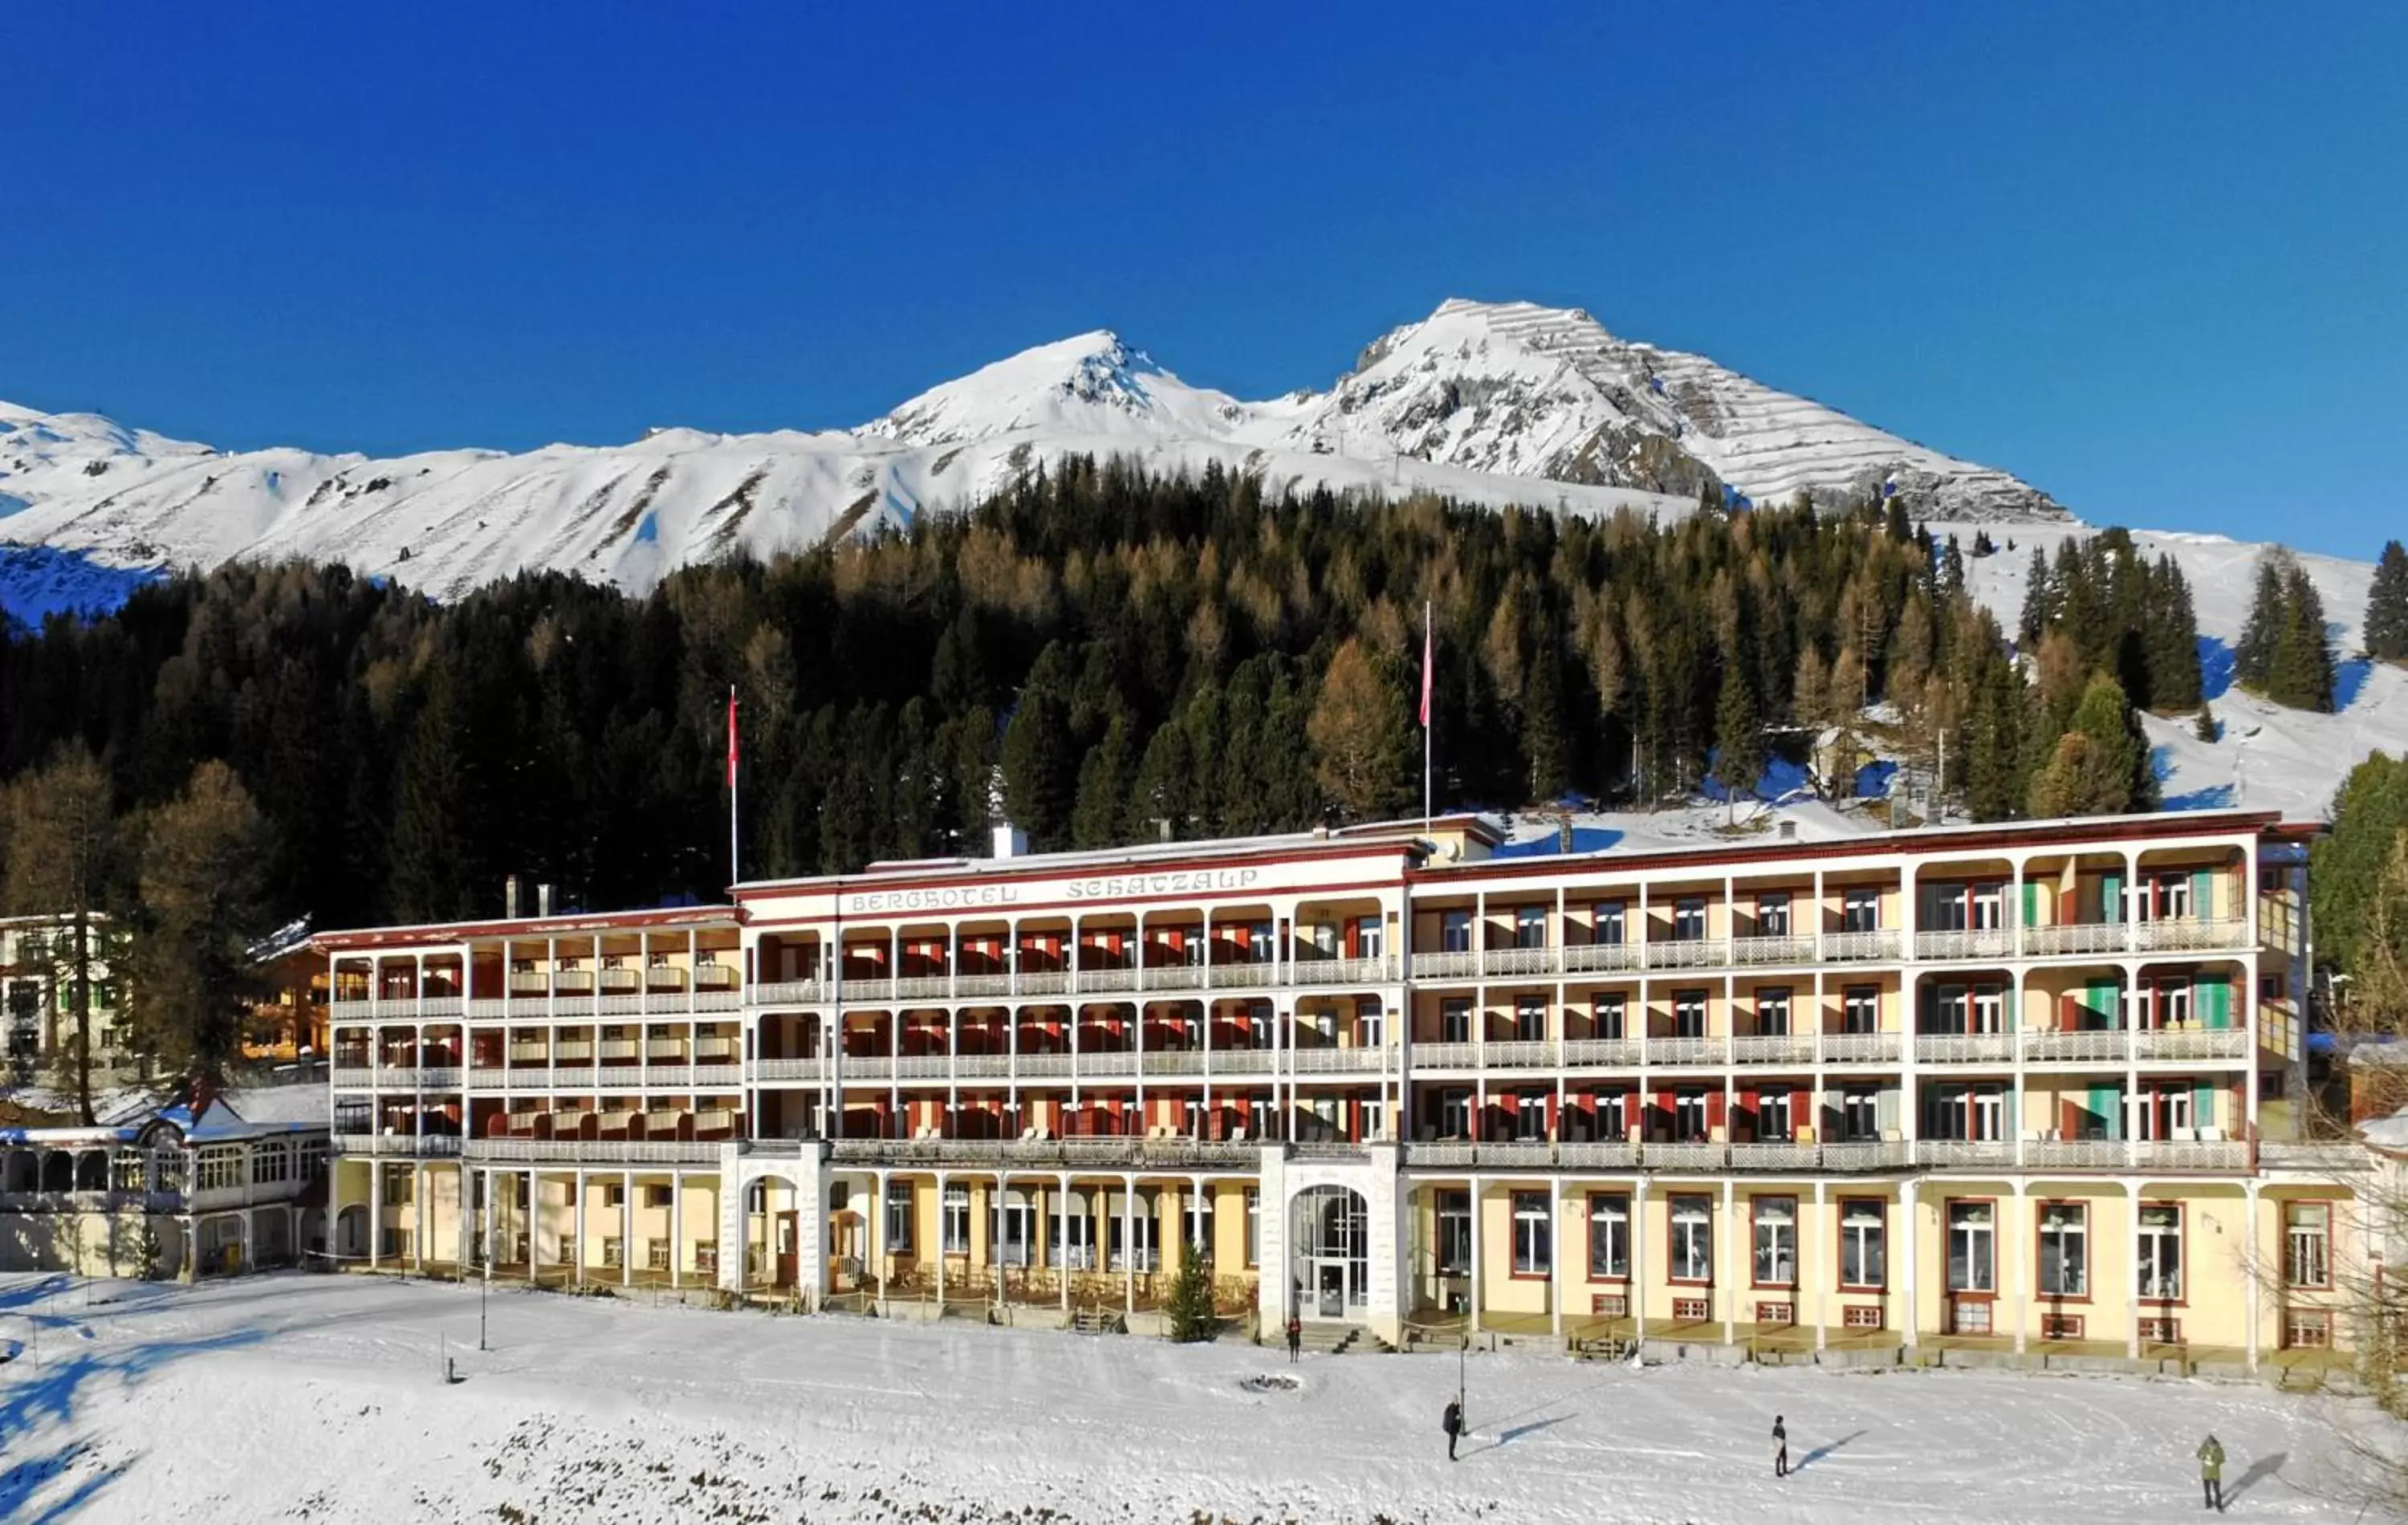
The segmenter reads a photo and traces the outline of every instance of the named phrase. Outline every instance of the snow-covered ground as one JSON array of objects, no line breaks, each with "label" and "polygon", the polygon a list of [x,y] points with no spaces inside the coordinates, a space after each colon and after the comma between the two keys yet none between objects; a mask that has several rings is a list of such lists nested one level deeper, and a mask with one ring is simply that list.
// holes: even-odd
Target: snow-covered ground
[{"label": "snow-covered ground", "polygon": [[[2223,1440],[2235,1514],[2301,1521],[2359,1518],[2332,1404],[2253,1386],[1995,1374],[1590,1367],[1550,1357],[1479,1354],[1468,1360],[1471,1436],[1450,1465],[1437,1423],[1458,1367],[1445,1356],[1284,1359],[1240,1345],[1182,1347],[1131,1338],[700,1311],[516,1291],[493,1296],[490,1353],[478,1352],[476,1289],[294,1275],[191,1288],[126,1284],[82,1291],[28,1279],[0,1285],[0,1331],[18,1354],[0,1369],[0,1520],[127,1520],[885,1521],[1949,1520],[2191,1519],[2200,1508],[2191,1451],[2209,1430]],[[1775,1414],[1786,1415],[1797,1476],[1775,1483],[1766,1436]],[[447,1348],[464,1380],[439,1380]]]}]

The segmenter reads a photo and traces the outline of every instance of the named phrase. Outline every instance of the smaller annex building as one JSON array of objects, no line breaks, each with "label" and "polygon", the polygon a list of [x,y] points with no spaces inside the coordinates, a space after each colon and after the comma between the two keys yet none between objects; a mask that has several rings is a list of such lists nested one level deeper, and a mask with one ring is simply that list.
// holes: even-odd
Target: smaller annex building
[{"label": "smaller annex building", "polygon": [[0,1128],[0,1271],[45,1271],[187,1280],[294,1263],[323,1247],[329,1137],[323,1090],[308,1085],[197,1093],[167,1103],[146,1100],[96,1125]]}]

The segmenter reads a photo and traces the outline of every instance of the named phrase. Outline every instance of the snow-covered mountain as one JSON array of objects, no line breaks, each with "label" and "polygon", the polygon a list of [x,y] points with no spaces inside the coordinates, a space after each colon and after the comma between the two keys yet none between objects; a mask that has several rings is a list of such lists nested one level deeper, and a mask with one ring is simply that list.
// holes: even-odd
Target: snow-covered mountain
[{"label": "snow-covered mountain", "polygon": [[525,568],[559,568],[640,590],[677,565],[740,550],[764,554],[907,522],[924,508],[972,501],[1039,460],[1071,452],[1131,454],[1160,469],[1199,469],[1209,460],[1262,478],[1265,486],[1444,492],[1475,501],[1596,513],[1625,506],[1674,515],[1724,488],[1758,503],[1885,484],[1931,521],[2064,518],[2054,500],[2002,472],[1946,457],[1688,355],[1618,340],[1581,312],[1450,300],[1429,318],[1380,338],[1331,389],[1248,403],[1187,382],[1107,331],[1034,348],[936,387],[856,429],[730,436],[668,428],[619,447],[554,445],[518,453],[460,449],[390,459],[281,449],[226,453],[85,414],[43,414],[0,402],[0,603],[21,617],[116,599],[132,582],[164,568],[294,554],[398,576],[442,597]]}]

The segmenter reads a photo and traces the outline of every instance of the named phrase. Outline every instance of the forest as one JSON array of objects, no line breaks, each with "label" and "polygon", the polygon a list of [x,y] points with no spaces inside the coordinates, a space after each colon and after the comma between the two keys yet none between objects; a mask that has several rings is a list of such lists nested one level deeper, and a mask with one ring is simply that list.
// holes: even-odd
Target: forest
[{"label": "forest", "polygon": [[[239,565],[160,580],[108,615],[10,631],[0,648],[0,778],[24,790],[87,753],[111,809],[132,821],[235,786],[257,808],[258,915],[343,926],[496,914],[506,873],[556,885],[562,905],[613,908],[720,897],[726,884],[725,713],[731,686],[740,712],[742,870],[747,878],[857,870],[868,861],[979,852],[989,822],[1008,816],[1041,849],[1255,832],[1418,812],[1422,748],[1416,715],[1425,603],[1433,613],[1437,803],[1510,808],[1577,797],[1630,803],[1691,795],[1709,777],[1752,782],[1770,753],[1835,730],[1911,758],[1946,751],[1947,786],[1977,819],[2145,808],[2156,786],[2133,706],[2180,712],[2200,706],[2195,623],[2180,571],[2112,529],[2042,559],[2014,640],[1964,592],[1966,560],[2014,548],[1935,538],[1880,502],[1813,504],[1657,521],[1265,492],[1246,475],[1153,477],[1123,460],[1068,459],[1039,468],[968,511],[923,514],[909,530],[778,559],[689,567],[639,597],[557,573],[518,575],[449,604],[334,566]],[[136,896],[131,856],[94,897]]]}]

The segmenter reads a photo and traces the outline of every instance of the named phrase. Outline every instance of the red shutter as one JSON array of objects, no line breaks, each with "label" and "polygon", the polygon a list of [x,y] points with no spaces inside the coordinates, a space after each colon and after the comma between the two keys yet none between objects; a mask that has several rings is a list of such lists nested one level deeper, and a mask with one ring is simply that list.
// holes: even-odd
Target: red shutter
[{"label": "red shutter", "polygon": [[1345,924],[1343,935],[1343,957],[1349,959],[1360,957],[1360,925],[1358,920],[1350,918]]},{"label": "red shutter", "polygon": [[1709,1127],[1727,1126],[1727,1100],[1724,1093],[1717,1090],[1709,1093],[1707,1099],[1707,1116]]}]

